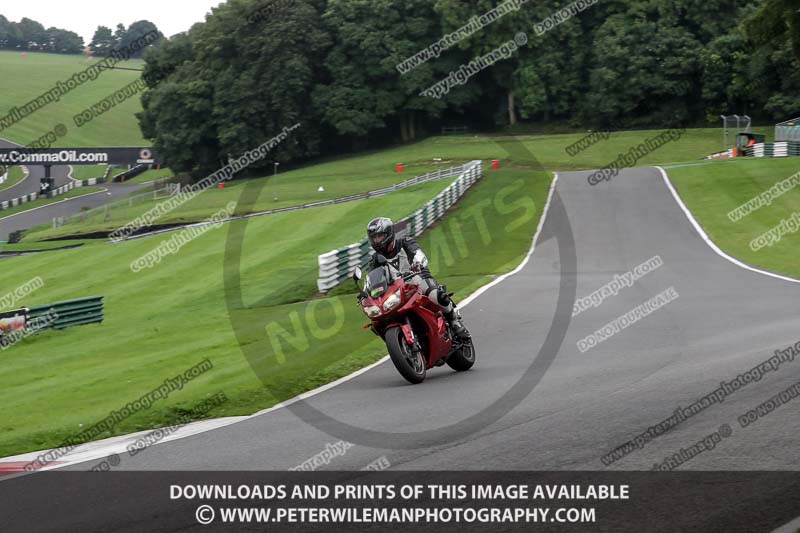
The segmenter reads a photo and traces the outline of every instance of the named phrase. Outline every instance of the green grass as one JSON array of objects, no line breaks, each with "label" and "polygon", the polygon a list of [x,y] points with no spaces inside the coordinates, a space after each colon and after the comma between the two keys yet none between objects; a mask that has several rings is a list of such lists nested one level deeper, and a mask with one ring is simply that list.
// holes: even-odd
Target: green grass
[{"label": "green grass", "polygon": [[683,200],[712,240],[727,253],[749,264],[764,269],[800,278],[800,264],[797,260],[797,251],[800,246],[800,233],[788,234],[773,246],[754,251],[749,248],[750,242],[796,212],[800,212],[800,188],[792,189],[766,206],[735,222],[731,221],[726,214],[767,190],[777,182],[781,181],[800,171],[800,158],[748,159],[714,162],[707,165],[667,169],[668,174]]},{"label": "green grass", "polygon": [[[380,198],[319,208],[312,213],[298,212],[250,219],[243,238],[241,267],[243,297],[248,309],[227,309],[222,273],[227,232],[243,222],[236,222],[198,238],[154,268],[134,275],[129,264],[165,239],[164,235],[112,245],[95,241],[78,249],[3,259],[4,285],[9,291],[39,273],[46,283],[23,304],[33,305],[94,294],[105,295],[106,317],[105,323],[37,335],[4,352],[0,374],[4,384],[0,397],[5,407],[0,436],[0,456],[51,447],[118,408],[207,357],[216,367],[186,388],[118,425],[112,433],[123,433],[169,424],[206,397],[223,390],[231,401],[209,415],[220,416],[251,413],[358,368],[386,353],[379,340],[359,326],[365,321],[349,293],[309,302],[305,299],[315,293],[316,255],[360,238],[367,220],[378,215],[400,218],[416,209],[450,181],[421,185]],[[441,224],[421,240],[430,249],[433,270],[461,294],[516,264],[527,250],[543,205],[550,176],[525,170],[490,173]],[[245,327],[239,337],[247,346],[271,346],[265,330],[268,323],[284,324],[294,311],[306,312],[309,305],[320,306],[320,324],[325,323],[325,310],[337,305],[347,311],[338,333],[310,350],[294,350],[285,365],[266,355],[272,387],[265,388],[243,356],[227,315]],[[482,241],[475,210],[484,212],[491,238]],[[460,248],[452,234],[454,219],[458,221],[469,248]],[[468,254],[471,262],[449,261],[444,251],[447,241],[456,258]],[[102,275],[85,277],[86,264],[102,265]]]},{"label": "green grass", "polygon": [[108,165],[72,165],[72,178],[76,180],[83,180],[102,177],[105,173]]},{"label": "green grass", "polygon": [[103,186],[92,186],[88,187],[83,187],[75,188],[65,193],[54,198],[42,198],[16,206],[12,208],[0,211],[0,219],[36,208],[61,201],[67,199],[80,197],[104,190]]},{"label": "green grass", "polygon": [[[64,124],[68,130],[67,135],[59,139],[58,144],[74,147],[95,146],[145,146],[150,144],[143,139],[134,115],[141,107],[138,94],[80,128],[75,125],[72,117],[140,77],[140,72],[124,70],[106,70],[94,81],[90,80],[63,96],[59,101],[37,111],[16,124],[0,132],[0,137],[26,145],[51,130],[58,124]],[[28,52],[24,58],[19,52],[1,51],[0,59],[0,113],[5,114],[13,106],[21,106],[55,86],[58,81],[63,81],[90,66],[87,57],[80,55],[65,55]],[[118,64],[125,67],[141,68],[143,61],[131,60]]]},{"label": "green grass", "polygon": [[[257,212],[354,194],[384,187],[435,169],[435,165],[420,163],[414,166],[415,172],[398,174],[390,170],[372,174],[366,169],[359,169],[357,163],[352,163],[347,169],[342,168],[327,174],[315,167],[280,174],[276,177],[236,180],[226,184],[224,189],[214,188],[206,191],[159,219],[157,223],[177,223],[203,220],[222,209],[231,201],[237,201],[245,189],[261,183],[265,184],[264,191],[249,211]],[[116,201],[110,208],[108,218],[104,210],[98,210],[93,217],[58,228],[43,226],[31,229],[25,236],[25,241],[31,241],[117,229],[166,199],[153,199],[152,194],[135,193],[145,200],[132,203],[125,200]],[[143,181],[149,181],[171,175],[167,168],[151,172]],[[320,186],[324,187],[324,192],[317,191]]]},{"label": "green grass", "polygon": [[[626,152],[647,138],[658,134],[659,130],[613,133],[607,141],[598,143],[573,158],[564,149],[585,134],[570,134],[531,136],[485,135],[456,135],[432,137],[420,142],[378,152],[363,154],[357,157],[341,158],[267,177],[232,181],[222,190],[208,191],[160,219],[158,223],[188,222],[201,220],[220,210],[254,180],[267,179],[266,191],[252,210],[259,211],[363,192],[392,184],[440,167],[448,167],[474,159],[490,160],[499,158],[502,168],[517,168],[527,164],[528,154],[532,152],[545,170],[568,170],[598,168],[608,164],[616,158],[616,154]],[[688,130],[678,141],[667,144],[641,160],[637,165],[648,165],[679,161],[696,161],[705,155],[719,150],[720,134],[718,128]],[[37,228],[26,235],[25,240],[35,240],[102,231],[110,231],[124,225],[155,205],[155,200],[131,206],[124,204],[112,210],[110,221],[104,215],[60,228]],[[403,162],[406,168],[402,174],[394,173],[394,164]],[[434,158],[443,158],[442,163],[434,163]],[[326,192],[317,192],[322,185]],[[515,143],[520,143],[524,150],[518,148]]]},{"label": "green grass", "polygon": [[12,166],[8,168],[8,176],[6,180],[0,185],[0,191],[12,187],[21,181],[26,175],[22,168],[18,166]]},{"label": "green grass", "polygon": [[144,172],[132,178],[125,180],[125,183],[144,183],[156,180],[173,177],[174,173],[168,168],[163,168],[161,169],[152,169]]},{"label": "green grass", "polygon": [[[109,165],[72,165],[72,178],[78,180],[83,180],[103,177]],[[143,183],[173,176],[174,174],[171,169],[157,169],[149,170],[131,179],[126,180],[125,183]],[[113,168],[110,177],[123,172],[123,168]]]}]

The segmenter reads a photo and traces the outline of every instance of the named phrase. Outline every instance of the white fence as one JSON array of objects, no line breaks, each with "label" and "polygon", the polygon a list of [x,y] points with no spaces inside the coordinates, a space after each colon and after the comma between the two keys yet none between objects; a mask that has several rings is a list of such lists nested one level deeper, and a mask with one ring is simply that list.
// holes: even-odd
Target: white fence
[{"label": "white fence", "polygon": [[[435,197],[414,213],[396,224],[396,228],[405,228],[406,233],[416,237],[435,222],[439,220],[482,175],[482,163],[479,159],[465,165],[442,171],[449,174],[438,175],[442,177],[455,175],[459,176],[454,182]],[[317,258],[319,267],[317,285],[320,292],[326,292],[348,279],[355,267],[365,265],[369,258],[370,252],[370,246],[366,237],[361,241],[321,255]],[[434,179],[429,177],[425,181]],[[390,192],[392,187],[385,191]]]}]

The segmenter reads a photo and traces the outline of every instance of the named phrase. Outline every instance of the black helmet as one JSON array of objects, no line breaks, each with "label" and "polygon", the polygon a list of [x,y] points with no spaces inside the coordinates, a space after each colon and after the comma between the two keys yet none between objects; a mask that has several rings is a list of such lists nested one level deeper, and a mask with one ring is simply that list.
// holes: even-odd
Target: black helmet
[{"label": "black helmet", "polygon": [[367,232],[369,241],[373,249],[380,254],[386,254],[394,251],[395,236],[394,225],[391,219],[382,217],[371,220],[367,227]]}]

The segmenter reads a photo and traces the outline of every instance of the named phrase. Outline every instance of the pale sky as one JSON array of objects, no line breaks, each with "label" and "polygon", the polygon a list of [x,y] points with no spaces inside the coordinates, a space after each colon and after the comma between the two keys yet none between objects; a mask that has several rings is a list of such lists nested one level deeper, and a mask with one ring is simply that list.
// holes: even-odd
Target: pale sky
[{"label": "pale sky", "polygon": [[204,21],[206,13],[223,2],[222,0],[138,0],[134,2],[122,0],[4,0],[0,5],[0,13],[10,20],[17,22],[24,17],[36,20],[47,28],[53,26],[76,32],[83,37],[86,45],[90,42],[98,25],[109,26],[113,31],[119,22],[127,27],[135,21],[146,19],[156,24],[160,31],[168,37],[188,29],[195,23]]}]

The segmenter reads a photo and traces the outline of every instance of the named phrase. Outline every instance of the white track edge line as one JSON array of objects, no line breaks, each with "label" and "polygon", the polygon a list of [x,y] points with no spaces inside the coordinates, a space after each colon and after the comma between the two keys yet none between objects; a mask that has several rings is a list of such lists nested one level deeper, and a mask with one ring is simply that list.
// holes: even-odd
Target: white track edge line
[{"label": "white track edge line", "polygon": [[759,269],[751,266],[727,254],[718,247],[710,238],[702,228],[680,197],[670,180],[664,168],[658,166],[654,167],[660,171],[666,185],[672,194],[675,200],[697,232],[706,243],[715,253],[736,265],[747,270],[767,276],[794,283],[800,283],[800,279],[790,277]]},{"label": "white track edge line", "polygon": [[[213,428],[199,431],[188,435],[177,437],[167,442],[173,442],[213,430],[219,429],[264,415],[317,395],[353,379],[367,372],[384,363],[390,359],[388,354],[379,360],[346,376],[263,410],[231,421],[227,424],[220,425]],[[547,217],[559,175],[555,171],[549,190],[547,198],[528,252],[520,264],[513,270],[480,287],[461,302],[460,306],[465,307],[479,296],[508,278],[518,273],[525,267],[532,257],[535,251],[537,241],[540,235]],[[40,468],[36,472],[49,471],[99,459],[107,456],[108,452],[98,448],[96,457],[77,460]],[[166,442],[162,441],[153,445],[154,447]],[[40,450],[40,455],[50,450]],[[154,431],[160,428],[154,428],[150,431]]]},{"label": "white track edge line", "polygon": [[[102,190],[84,194],[75,197],[67,198],[54,202],[22,211],[17,213],[1,217],[0,216],[0,221],[2,221],[17,216],[25,214],[41,209],[50,207],[58,204],[75,200],[88,197],[89,196],[103,193],[108,191],[107,187],[102,189]],[[19,204],[19,206],[24,205],[24,204]]]},{"label": "white track edge line", "polygon": [[[707,243],[712,250],[722,257],[735,264],[747,270],[786,281],[800,284],[800,280],[793,278],[758,269],[750,266],[728,255],[719,248],[710,238],[701,227],[682,200],[669,179],[668,175],[664,168],[657,166],[656,167],[661,173],[664,181],[677,203],[703,240]],[[795,531],[796,528],[800,528],[800,517],[795,519],[774,530],[773,533],[787,533]]]}]

